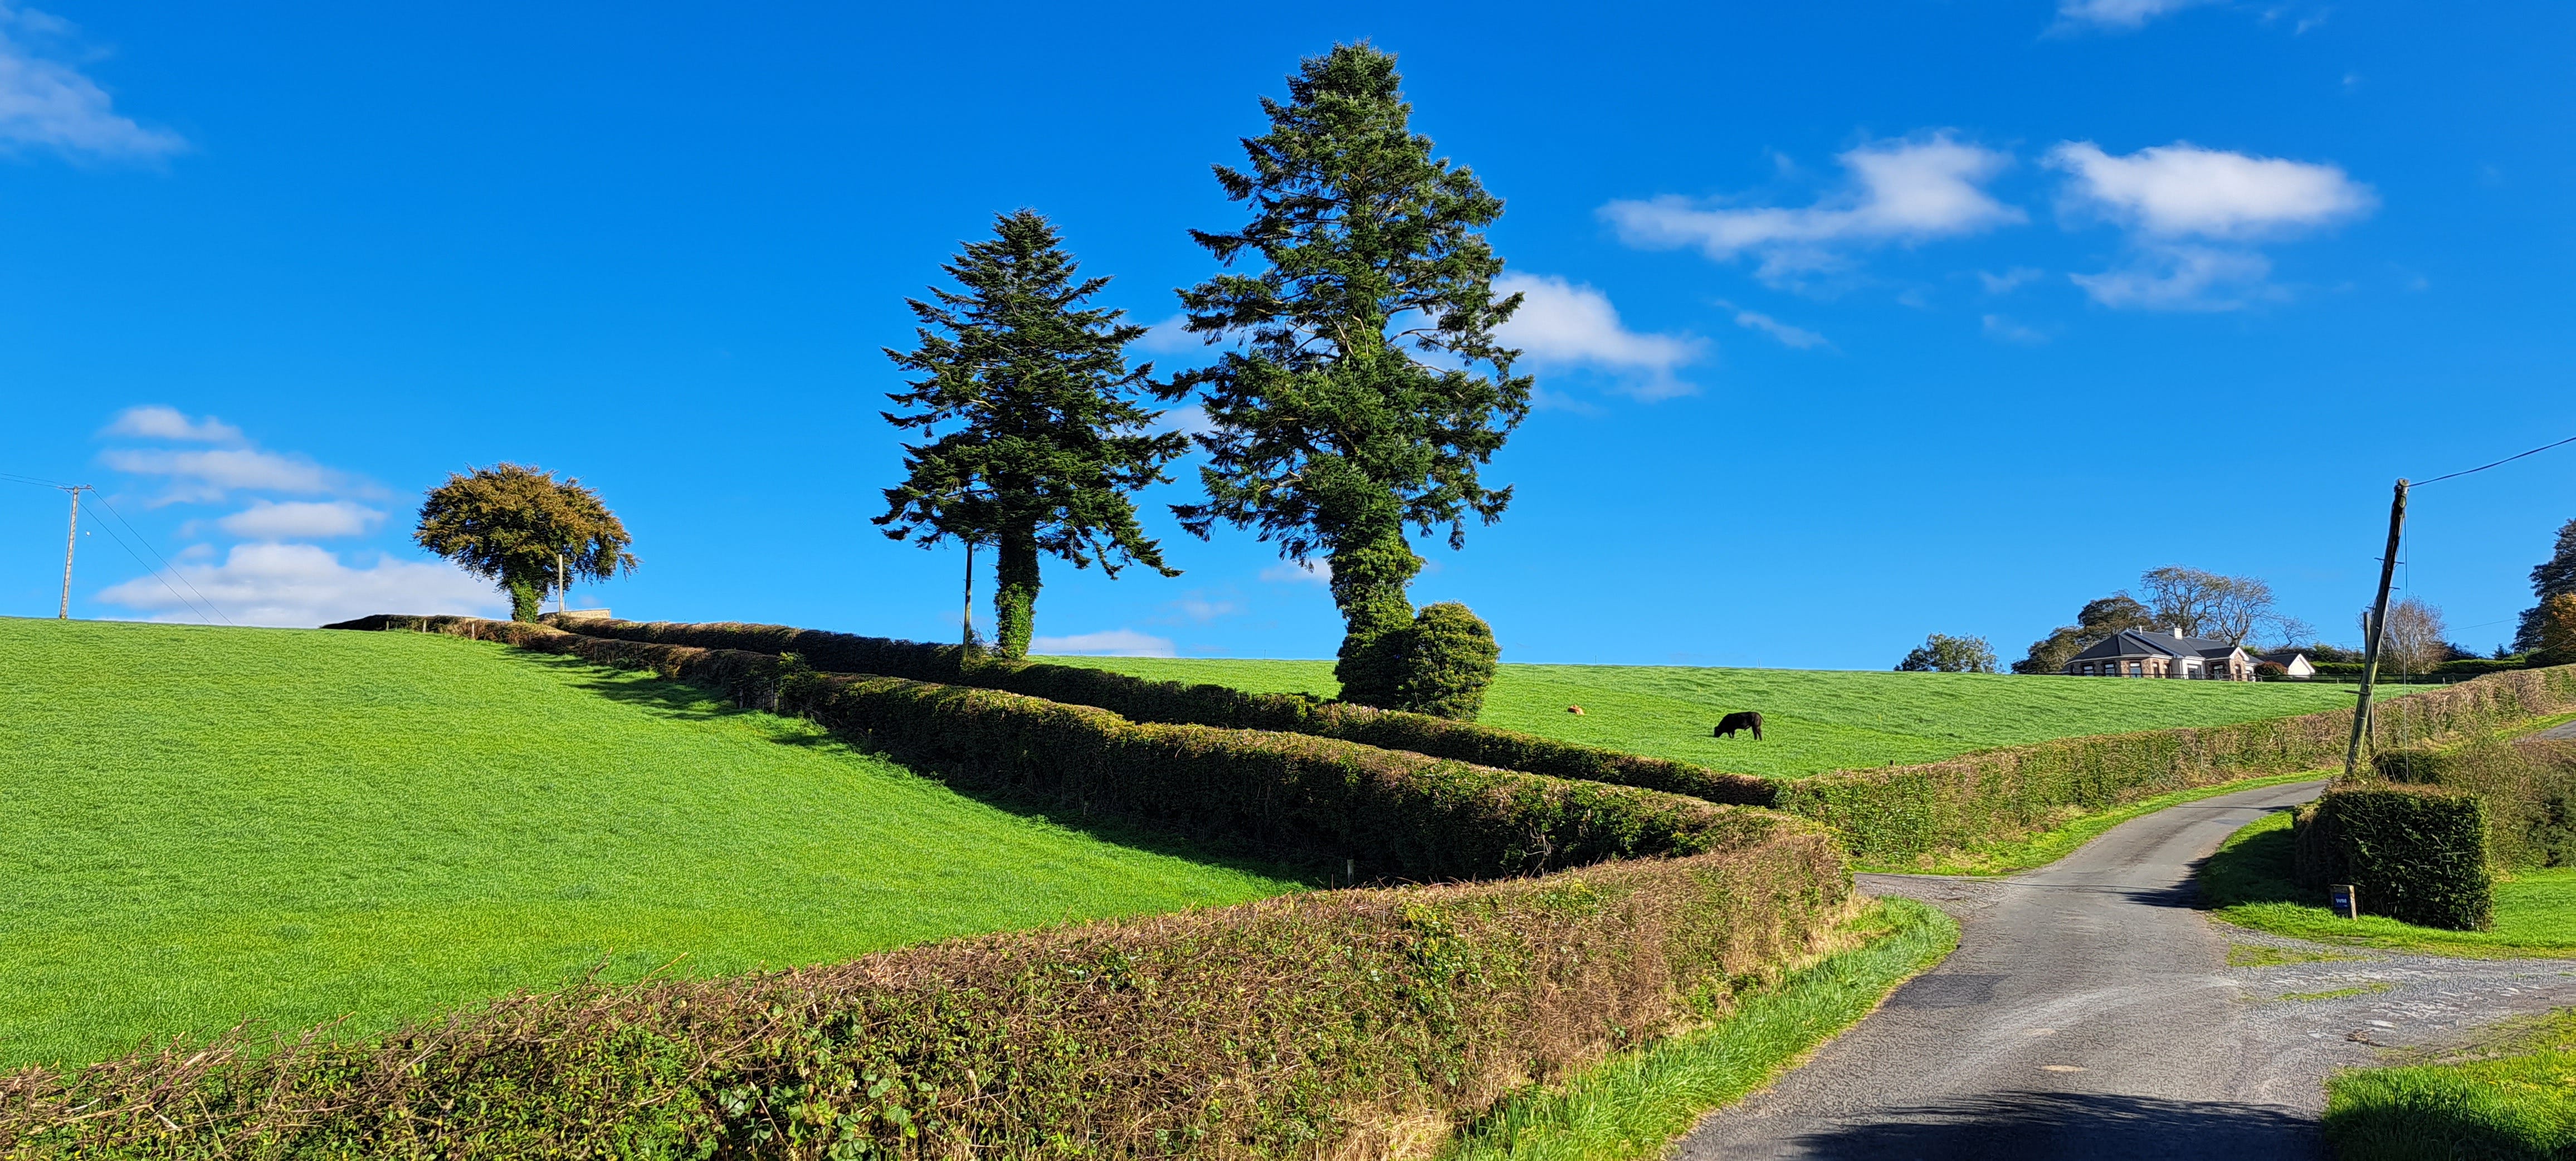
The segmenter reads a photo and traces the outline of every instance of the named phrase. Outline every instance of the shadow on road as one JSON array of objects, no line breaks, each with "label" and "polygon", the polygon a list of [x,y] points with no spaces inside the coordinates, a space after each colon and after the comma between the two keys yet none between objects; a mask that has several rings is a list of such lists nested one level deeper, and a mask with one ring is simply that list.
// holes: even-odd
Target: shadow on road
[{"label": "shadow on road", "polygon": [[1899,1159],[1937,1161],[2025,1157],[2306,1159],[2325,1156],[2316,1123],[2283,1108],[2224,1102],[2195,1102],[2131,1096],[2028,1092],[2011,1092],[1940,1107],[1893,1108],[1877,1112],[1877,1122],[1802,1135],[1794,1140],[1803,1155],[1839,1159]]}]

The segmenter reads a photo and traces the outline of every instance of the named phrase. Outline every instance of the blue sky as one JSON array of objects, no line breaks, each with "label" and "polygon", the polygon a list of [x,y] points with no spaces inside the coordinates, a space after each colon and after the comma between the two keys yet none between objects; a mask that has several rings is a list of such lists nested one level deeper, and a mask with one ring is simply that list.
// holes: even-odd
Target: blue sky
[{"label": "blue sky", "polygon": [[[642,572],[576,597],[640,618],[765,620],[920,638],[954,635],[961,557],[885,541],[868,522],[899,465],[894,433],[875,416],[897,379],[878,347],[910,341],[903,301],[996,212],[1030,205],[1055,218],[1112,303],[1153,324],[1212,266],[1184,231],[1240,222],[1211,179],[1301,56],[1364,36],[1401,55],[1417,126],[1509,203],[1491,238],[1531,302],[1516,326],[1543,400],[1490,470],[1518,499],[1459,553],[1431,544],[1416,601],[1464,600],[1495,624],[1509,660],[1884,668],[1930,631],[1987,635],[2008,660],[2084,603],[2170,563],[2268,578],[2290,611],[2343,640],[2374,579],[2388,488],[2571,435],[2571,8],[2544,3],[2426,6],[2117,0],[1709,6],[1123,6],[447,5],[418,9],[55,1],[0,13],[0,390],[0,474],[94,484],[189,584],[171,586],[101,533],[83,538],[74,615],[197,619],[170,589],[204,595],[233,621],[293,624],[375,610],[499,610],[498,597],[421,556],[405,538],[420,491],[466,465],[529,461],[597,485],[637,535]],[[1244,532],[1190,539],[1162,508],[1196,493],[1188,471],[1145,501],[1181,578],[1049,571],[1038,631],[1059,645],[1213,656],[1330,656],[1339,628],[1325,589]],[[2504,638],[2559,522],[2576,516],[2576,448],[2420,491],[2403,580],[2481,650]],[[60,577],[62,497],[0,483],[0,615],[52,615]],[[1166,370],[1200,353],[1152,338]]]}]

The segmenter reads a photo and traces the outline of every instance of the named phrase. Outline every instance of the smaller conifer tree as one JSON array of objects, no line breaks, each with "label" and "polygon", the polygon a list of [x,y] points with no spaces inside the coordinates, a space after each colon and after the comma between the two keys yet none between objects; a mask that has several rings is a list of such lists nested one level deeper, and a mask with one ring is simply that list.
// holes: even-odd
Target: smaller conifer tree
[{"label": "smaller conifer tree", "polygon": [[996,217],[994,238],[967,244],[945,270],[958,289],[931,288],[929,301],[907,300],[919,323],[917,349],[885,353],[913,378],[909,390],[888,395],[906,411],[883,413],[894,426],[934,437],[906,446],[906,478],[884,493],[889,510],[874,521],[893,539],[913,538],[925,547],[950,539],[995,546],[997,652],[1024,657],[1032,637],[1042,555],[1054,555],[1082,568],[1096,562],[1111,577],[1130,562],[1176,576],[1137,522],[1132,492],[1166,479],[1161,468],[1186,449],[1186,436],[1148,431],[1158,414],[1137,404],[1136,397],[1155,388],[1150,363],[1129,369],[1123,349],[1148,329],[1121,321],[1124,312],[1083,305],[1110,282],[1107,277],[1082,278],[1051,223],[1031,209]]}]

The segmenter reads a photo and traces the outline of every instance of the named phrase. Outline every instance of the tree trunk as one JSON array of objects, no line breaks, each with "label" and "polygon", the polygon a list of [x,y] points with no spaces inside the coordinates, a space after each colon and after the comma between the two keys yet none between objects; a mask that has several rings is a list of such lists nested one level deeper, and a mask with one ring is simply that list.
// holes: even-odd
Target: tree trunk
[{"label": "tree trunk", "polygon": [[1341,683],[1343,700],[1378,707],[1395,707],[1403,660],[1414,624],[1414,611],[1406,594],[1409,581],[1420,571],[1422,560],[1411,552],[1398,521],[1374,522],[1361,537],[1341,542],[1330,557],[1332,591],[1347,626],[1334,675]]},{"label": "tree trunk", "polygon": [[538,582],[522,578],[513,578],[504,585],[512,603],[512,620],[520,622],[536,622],[542,610],[542,598],[544,587]]},{"label": "tree trunk", "polygon": [[1034,607],[1040,588],[1040,559],[1033,526],[1001,531],[996,564],[997,584],[995,599],[997,650],[1002,657],[1013,659],[1025,657],[1034,631]]}]

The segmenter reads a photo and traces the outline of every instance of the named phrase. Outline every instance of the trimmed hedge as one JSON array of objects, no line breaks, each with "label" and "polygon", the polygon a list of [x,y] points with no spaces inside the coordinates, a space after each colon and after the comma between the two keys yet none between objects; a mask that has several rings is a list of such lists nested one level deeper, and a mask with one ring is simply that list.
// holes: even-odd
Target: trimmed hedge
[{"label": "trimmed hedge", "polygon": [[[2227,725],[2069,738],[1967,754],[1940,762],[1829,773],[1780,784],[1775,808],[1826,823],[1842,834],[1858,860],[1879,864],[1922,863],[1950,851],[2008,839],[2162,793],[2244,778],[2340,766],[2351,731],[2351,710],[2337,711]],[[2401,748],[2431,740],[2491,733],[2504,726],[2576,708],[2576,666],[2502,673],[2384,701],[2374,707],[2374,750]]]},{"label": "trimmed hedge", "polygon": [[2535,738],[2506,741],[2484,737],[2456,747],[2414,747],[2377,756],[2377,773],[2393,782],[2439,786],[2480,796],[2487,804],[2490,831],[2488,856],[2498,869],[2576,865],[2576,740]]},{"label": "trimmed hedge", "polygon": [[724,686],[745,702],[809,718],[964,787],[1060,803],[1086,814],[1126,819],[1228,848],[1303,861],[1347,862],[1363,877],[1429,881],[1529,874],[1610,859],[1697,853],[1746,842],[1769,830],[1811,826],[1783,815],[1620,785],[1541,776],[1301,734],[1134,722],[1110,711],[1005,692],[881,676],[815,672],[808,658],[590,637],[537,625],[457,617],[393,618],[342,623],[353,628],[407,627],[483,639]]},{"label": "trimmed hedge", "polygon": [[[799,655],[824,671],[874,674],[1003,690],[1060,702],[1104,708],[1135,721],[1302,733],[1544,775],[1632,786],[1733,804],[1770,805],[1776,792],[1769,780],[1426,715],[1384,710],[1297,694],[1256,694],[1215,685],[1160,681],[1086,667],[1011,661],[965,653],[961,648],[771,625],[573,620],[563,626],[580,634],[618,640]],[[367,627],[368,618],[334,627]]]},{"label": "trimmed hedge", "polygon": [[2459,930],[2484,930],[2492,926],[2492,880],[2487,861],[2487,822],[2484,802],[2476,795],[2427,786],[2391,785],[2333,788],[2295,816],[2295,872],[2303,885],[2319,889],[2334,883],[2352,883],[2360,894],[2360,912],[2415,924]]},{"label": "trimmed hedge", "polygon": [[[1106,706],[1139,721],[1195,720],[1313,734],[1527,772],[1668,791],[1716,802],[1768,806],[1824,823],[1839,831],[1856,858],[1879,865],[1928,865],[1945,853],[2005,841],[2158,794],[2250,777],[2340,766],[2351,725],[2349,709],[2228,725],[2070,738],[1976,752],[1933,763],[1842,771],[1777,782],[1413,714],[1389,713],[1292,695],[1259,695],[1211,686],[1148,681],[1093,669],[1057,665],[970,666],[969,682],[1001,684],[1054,701]],[[2576,708],[2576,665],[2505,672],[2383,701],[2374,714],[2374,749],[2382,752],[2439,740],[2490,733],[2508,725]],[[580,630],[613,640],[721,643],[775,653],[795,648],[828,670],[874,658],[957,666],[957,649],[768,626],[580,622]],[[385,618],[367,618],[346,627],[381,628]]]},{"label": "trimmed hedge", "polygon": [[1722,1012],[1740,987],[1778,978],[1848,906],[1847,881],[1829,837],[1807,827],[1746,834],[1726,850],[1490,884],[1309,893],[1211,911],[949,941],[789,972],[521,995],[365,1040],[176,1044],[59,1075],[36,1068],[0,1079],[0,1154],[12,1157],[694,1157],[881,1158],[1174,1156],[1327,1158],[1415,1153],[1527,1082],[1554,1080],[1615,1051]]}]

